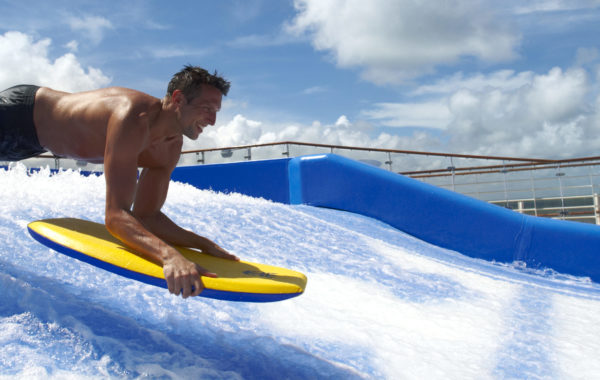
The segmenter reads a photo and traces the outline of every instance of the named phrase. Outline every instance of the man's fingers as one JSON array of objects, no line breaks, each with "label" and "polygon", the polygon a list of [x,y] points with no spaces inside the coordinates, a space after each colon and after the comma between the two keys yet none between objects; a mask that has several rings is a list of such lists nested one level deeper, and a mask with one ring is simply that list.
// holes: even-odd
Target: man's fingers
[{"label": "man's fingers", "polygon": [[196,268],[198,272],[201,276],[215,278],[219,277],[218,276],[216,273],[210,272],[204,268],[197,264],[196,263]]},{"label": "man's fingers", "polygon": [[214,278],[218,277],[216,273],[210,272],[204,268],[194,263],[193,267],[189,268],[185,271],[183,273],[170,270],[165,267],[165,278],[167,282],[167,286],[170,293],[176,295],[181,295],[183,299],[193,296],[199,295],[204,289],[204,285],[201,279],[201,276]]},{"label": "man's fingers", "polygon": [[216,246],[204,252],[209,254],[213,256],[227,259],[236,261],[240,261],[240,259],[236,256],[228,252],[222,248],[218,246]]},{"label": "man's fingers", "polygon": [[178,295],[180,294],[183,287],[183,284],[180,276],[175,275],[174,274],[172,283],[173,285],[169,287],[169,292],[170,290],[171,294]]},{"label": "man's fingers", "polygon": [[236,256],[230,253],[223,250],[217,250],[216,252],[215,250],[214,256],[215,256],[227,259],[239,261],[239,258]]},{"label": "man's fingers", "polygon": [[189,297],[192,292],[192,287],[190,275],[187,275],[183,280],[182,293],[182,297],[185,299]]},{"label": "man's fingers", "polygon": [[166,279],[168,289],[171,294],[175,294],[175,288],[174,277],[172,273],[165,273],[165,281]]},{"label": "man's fingers", "polygon": [[232,254],[229,254],[229,257],[227,257],[228,259],[236,261],[240,261],[240,258]]},{"label": "man's fingers", "polygon": [[227,259],[236,261],[240,261],[240,258],[234,255],[227,252],[223,252],[221,257]]},{"label": "man's fingers", "polygon": [[184,298],[188,298],[193,292],[192,288],[197,280],[199,282],[199,274],[195,267],[190,272],[186,274],[176,273],[169,271],[165,271],[165,279],[167,283],[167,287],[170,293],[176,295],[180,295]]},{"label": "man's fingers", "polygon": [[204,287],[202,282],[199,277],[194,282],[192,289],[192,294],[190,295],[194,297],[199,295],[204,289]]}]

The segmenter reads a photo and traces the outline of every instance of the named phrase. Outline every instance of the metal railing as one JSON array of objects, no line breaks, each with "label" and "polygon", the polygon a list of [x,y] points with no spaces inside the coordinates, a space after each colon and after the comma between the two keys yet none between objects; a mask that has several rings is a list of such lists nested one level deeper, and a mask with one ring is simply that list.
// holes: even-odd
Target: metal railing
[{"label": "metal railing", "polygon": [[[286,141],[280,142],[194,150],[182,152],[181,165],[192,164],[203,164],[266,159],[274,158],[283,156],[288,157],[294,157],[308,154],[333,153],[352,158],[392,171],[401,172],[400,166],[407,168],[406,158],[413,157],[432,157],[440,159],[449,159],[451,164],[453,159],[464,160],[490,160],[495,161],[552,163],[557,161],[543,159],[490,156],[415,151],[360,147]],[[189,159],[188,155],[195,155],[195,160]],[[435,164],[426,166],[437,168]],[[425,164],[421,161],[420,165]]]},{"label": "metal railing", "polygon": [[[198,165],[292,157],[310,154],[333,153],[401,174],[441,187],[520,212],[533,215],[600,224],[597,194],[600,194],[600,157],[590,157],[559,160],[516,157],[490,156],[344,146],[286,141],[271,143],[183,151],[178,166]],[[65,168],[102,171],[102,165],[88,165],[83,162],[64,159],[48,155],[43,155],[25,161],[28,167],[50,166],[56,168]]]},{"label": "metal railing", "polygon": [[599,196],[595,194],[591,196],[578,196],[564,197],[520,199],[507,201],[493,201],[492,203],[525,214],[543,217],[556,218],[587,223],[600,224],[600,216],[598,208],[599,202]]},{"label": "metal railing", "polygon": [[[438,186],[526,214],[583,222],[600,224],[600,215],[597,195],[600,191],[600,157],[593,157],[558,160],[516,157],[474,155],[358,147],[306,143],[285,141],[285,142],[196,150],[184,152],[181,163],[194,165],[211,163],[299,156],[309,154],[334,153],[405,175]],[[195,155],[195,160],[186,160],[186,155]]]}]

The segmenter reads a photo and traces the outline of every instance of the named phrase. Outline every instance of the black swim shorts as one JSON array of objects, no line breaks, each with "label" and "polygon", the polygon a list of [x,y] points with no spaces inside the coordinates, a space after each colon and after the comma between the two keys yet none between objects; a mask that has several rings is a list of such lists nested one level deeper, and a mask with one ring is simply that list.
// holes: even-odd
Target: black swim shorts
[{"label": "black swim shorts", "polygon": [[19,85],[0,92],[0,161],[16,161],[35,156],[46,151],[40,144],[37,135],[33,119],[33,114],[35,95],[39,87],[30,85]]}]

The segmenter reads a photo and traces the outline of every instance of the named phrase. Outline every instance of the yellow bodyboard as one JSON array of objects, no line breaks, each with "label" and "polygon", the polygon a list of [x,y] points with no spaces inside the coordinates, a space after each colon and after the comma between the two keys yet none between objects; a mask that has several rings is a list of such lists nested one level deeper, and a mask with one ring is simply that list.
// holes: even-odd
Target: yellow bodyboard
[{"label": "yellow bodyboard", "polygon": [[[72,218],[60,218],[36,221],[29,224],[28,229],[32,236],[41,243],[59,252],[120,275],[153,285],[166,287],[162,267],[137,255],[109,233],[103,224]],[[201,277],[205,288],[199,296],[233,301],[262,302],[278,301],[300,295],[304,291],[307,280],[304,274],[291,270],[270,265],[228,260],[208,255],[192,249],[176,247],[185,257],[206,269],[217,274],[218,278]]]}]

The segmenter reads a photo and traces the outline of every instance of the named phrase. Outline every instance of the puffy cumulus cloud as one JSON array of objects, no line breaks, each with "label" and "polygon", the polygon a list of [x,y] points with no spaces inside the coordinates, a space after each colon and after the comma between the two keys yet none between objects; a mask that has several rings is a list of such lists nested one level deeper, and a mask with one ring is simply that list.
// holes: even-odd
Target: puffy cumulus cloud
[{"label": "puffy cumulus cloud", "polygon": [[[353,122],[343,115],[333,123],[326,124],[316,121],[309,125],[293,124],[276,124],[248,119],[242,115],[237,115],[230,122],[207,129],[197,142],[186,142],[185,149],[213,148],[287,141],[406,150],[447,152],[522,157],[546,157],[553,158],[595,155],[600,144],[600,93],[597,79],[582,68],[565,69],[554,68],[543,74],[528,72],[519,73],[504,71],[487,75],[477,74],[459,80],[453,76],[415,90],[435,97],[422,102],[374,104],[372,109],[363,111],[360,115],[371,120]],[[375,133],[378,124],[394,127],[428,127],[416,129],[399,129],[395,134],[389,127],[385,132]]]},{"label": "puffy cumulus cloud", "polygon": [[479,0],[455,0],[443,2],[422,2],[387,0],[329,0],[296,0],[294,4],[298,13],[294,19],[287,27],[288,32],[298,35],[308,35],[316,49],[331,52],[337,64],[343,67],[362,67],[364,78],[378,84],[401,83],[407,79],[433,71],[435,66],[455,63],[464,57],[472,57],[489,62],[507,61],[516,57],[515,49],[520,40],[510,25],[507,14],[494,10],[494,2]]},{"label": "puffy cumulus cloud", "polygon": [[0,88],[4,89],[16,84],[27,83],[46,86],[65,91],[80,91],[93,89],[107,85],[112,80],[104,75],[101,70],[91,67],[86,70],[82,67],[74,54],[70,53],[65,54],[52,61],[49,57],[50,39],[34,40],[31,36],[15,31],[0,35]]},{"label": "puffy cumulus cloud", "polygon": [[[566,70],[556,67],[545,73],[501,71],[488,74],[454,75],[414,89],[415,99],[424,98],[426,100],[403,103],[377,103],[359,114],[365,121],[353,121],[342,115],[333,123],[314,122],[308,125],[293,123],[281,124],[252,120],[240,114],[223,124],[208,128],[197,142],[186,141],[185,149],[214,148],[287,141],[406,150],[445,152],[502,156],[562,158],[596,155],[600,141],[600,90],[596,73],[577,66]],[[385,131],[377,132],[378,126],[389,126]],[[423,127],[408,129],[402,127]]]},{"label": "puffy cumulus cloud", "polygon": [[[379,103],[360,113],[375,124],[397,127],[418,126],[439,129],[446,144],[439,146],[440,139],[426,139],[423,143],[436,144],[446,152],[525,157],[569,157],[595,155],[600,144],[600,90],[597,76],[581,67],[576,67],[566,70],[556,67],[546,73],[518,72],[506,70],[488,74],[475,74],[468,76],[459,73],[440,80],[436,83],[421,86],[412,93],[420,97],[427,96],[427,100],[408,103]],[[432,150],[433,146],[417,145],[419,149]]]},{"label": "puffy cumulus cloud", "polygon": [[250,120],[241,115],[237,115],[225,125],[210,126],[202,133],[196,143],[189,140],[184,142],[184,149],[190,149],[222,147],[227,147],[260,143],[267,142],[263,136],[262,122]]},{"label": "puffy cumulus cloud", "polygon": [[409,136],[399,136],[386,133],[372,134],[372,126],[364,122],[351,122],[346,116],[342,115],[332,124],[326,124],[316,121],[309,125],[291,124],[284,125],[272,124],[250,120],[242,115],[236,115],[232,120],[222,125],[207,128],[196,141],[184,140],[184,150],[191,150],[207,148],[233,147],[238,146],[288,141],[336,145],[408,150],[428,146],[439,146],[437,139],[422,132],[416,132]]},{"label": "puffy cumulus cloud", "polygon": [[589,82],[589,77],[583,69],[572,69],[564,71],[559,68],[554,68],[546,74],[532,76],[530,81],[515,89],[505,89],[494,87],[487,87],[478,91],[467,89],[458,90],[448,98],[449,109],[454,119],[447,127],[452,149],[479,154],[492,154],[541,157],[569,157],[592,154],[596,150],[600,141],[597,131],[599,126],[597,122],[600,108],[592,96],[594,84]]}]

